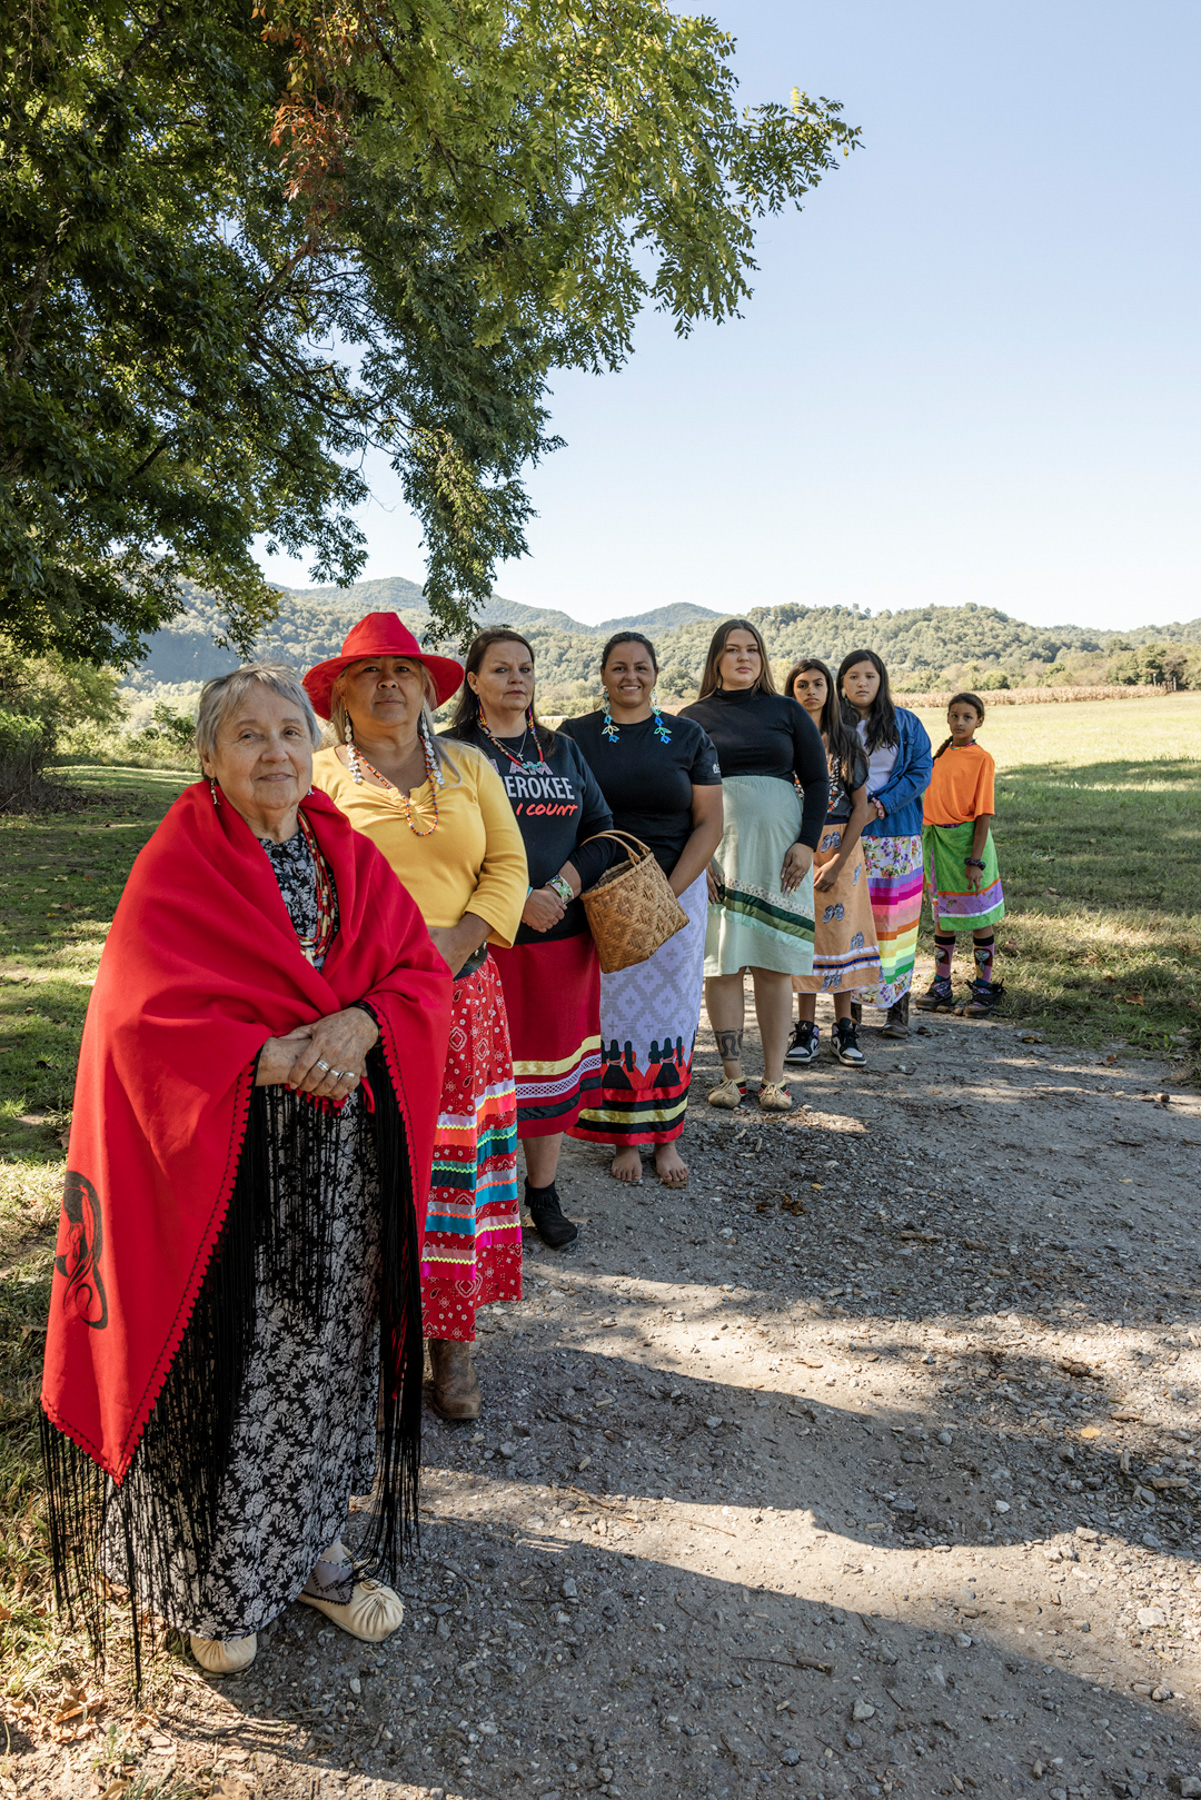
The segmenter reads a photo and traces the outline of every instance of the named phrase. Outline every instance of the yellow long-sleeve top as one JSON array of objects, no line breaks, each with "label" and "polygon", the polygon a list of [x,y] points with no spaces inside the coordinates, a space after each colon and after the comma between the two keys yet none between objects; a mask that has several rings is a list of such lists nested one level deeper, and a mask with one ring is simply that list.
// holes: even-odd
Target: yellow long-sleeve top
[{"label": "yellow long-sleeve top", "polygon": [[319,750],[313,758],[313,782],[337,804],[354,826],[374,842],[414,899],[428,927],[453,927],[468,910],[489,922],[489,942],[508,948],[515,939],[527,896],[528,879],[525,849],[512,806],[492,765],[471,746],[455,743],[449,753],[462,778],[458,785],[449,769],[438,793],[438,825],[432,833],[433,798],[428,780],[408,793],[415,823],[422,836],[409,828],[399,792],[365,780],[358,785],[333,748]]}]

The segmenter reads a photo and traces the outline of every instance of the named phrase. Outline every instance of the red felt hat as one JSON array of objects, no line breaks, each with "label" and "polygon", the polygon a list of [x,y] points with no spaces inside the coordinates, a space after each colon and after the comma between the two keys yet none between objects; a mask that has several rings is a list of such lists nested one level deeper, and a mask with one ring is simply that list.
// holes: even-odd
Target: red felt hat
[{"label": "red felt hat", "polygon": [[422,651],[417,639],[394,612],[375,612],[369,614],[353,626],[345,639],[341,655],[315,665],[303,678],[303,684],[318,715],[328,720],[331,713],[332,692],[337,677],[354,663],[378,657],[401,657],[421,664],[429,671],[434,683],[438,705],[442,704],[456,692],[463,680],[463,665],[454,659]]}]

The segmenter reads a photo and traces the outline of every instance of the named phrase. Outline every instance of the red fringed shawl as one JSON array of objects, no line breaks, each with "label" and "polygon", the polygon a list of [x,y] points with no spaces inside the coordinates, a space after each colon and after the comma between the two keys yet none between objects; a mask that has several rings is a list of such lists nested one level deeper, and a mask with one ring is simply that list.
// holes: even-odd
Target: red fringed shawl
[{"label": "red fringed shawl", "polygon": [[[103,952],[83,1032],[49,1319],[42,1400],[47,1419],[120,1484],[129,1466],[188,1324],[226,1215],[242,1149],[256,1058],[265,1040],[365,1000],[380,1021],[382,1054],[403,1119],[420,1230],[449,1028],[451,978],[414,905],[375,846],[318,790],[302,803],[336,882],[341,925],[321,973],[312,968],[301,951],[269,861],[247,824],[227,801],[215,808],[206,782],[183,792],[134,864]],[[375,1094],[378,1106],[392,1106],[392,1094]]]}]

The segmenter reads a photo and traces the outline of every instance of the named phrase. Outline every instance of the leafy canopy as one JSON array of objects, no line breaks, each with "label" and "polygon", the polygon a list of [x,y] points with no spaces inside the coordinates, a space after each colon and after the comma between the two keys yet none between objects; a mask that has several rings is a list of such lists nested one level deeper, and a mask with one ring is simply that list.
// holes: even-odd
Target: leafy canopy
[{"label": "leafy canopy", "polygon": [[428,601],[437,631],[462,633],[489,592],[495,561],[524,553],[530,506],[521,471],[556,446],[544,401],[555,368],[615,369],[629,354],[635,317],[648,303],[671,314],[679,331],[734,315],[749,292],[756,222],[802,197],[859,139],[832,102],[804,97],[739,113],[729,63],[733,42],[708,19],[675,17],[659,0],[260,0],[255,11],[220,0],[7,0],[0,61],[0,616],[18,645],[122,664],[137,659],[146,635],[178,611],[181,580],[216,597],[223,637],[244,652],[278,604],[250,553],[257,534],[292,553],[311,551],[314,582],[353,580],[366,554],[350,512],[366,498],[362,454],[382,446],[426,532]]}]

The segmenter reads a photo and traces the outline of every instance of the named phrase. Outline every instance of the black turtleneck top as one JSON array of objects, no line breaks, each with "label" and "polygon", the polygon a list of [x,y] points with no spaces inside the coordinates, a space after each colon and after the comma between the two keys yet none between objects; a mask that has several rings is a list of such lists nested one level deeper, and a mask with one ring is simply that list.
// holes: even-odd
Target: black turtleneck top
[{"label": "black turtleneck top", "polygon": [[766,776],[797,783],[803,792],[803,815],[798,841],[813,849],[818,847],[827,812],[828,776],[826,754],[821,735],[801,706],[784,696],[746,690],[720,690],[683,709],[680,716],[691,719],[703,728],[716,748],[723,780],[739,776]]}]

